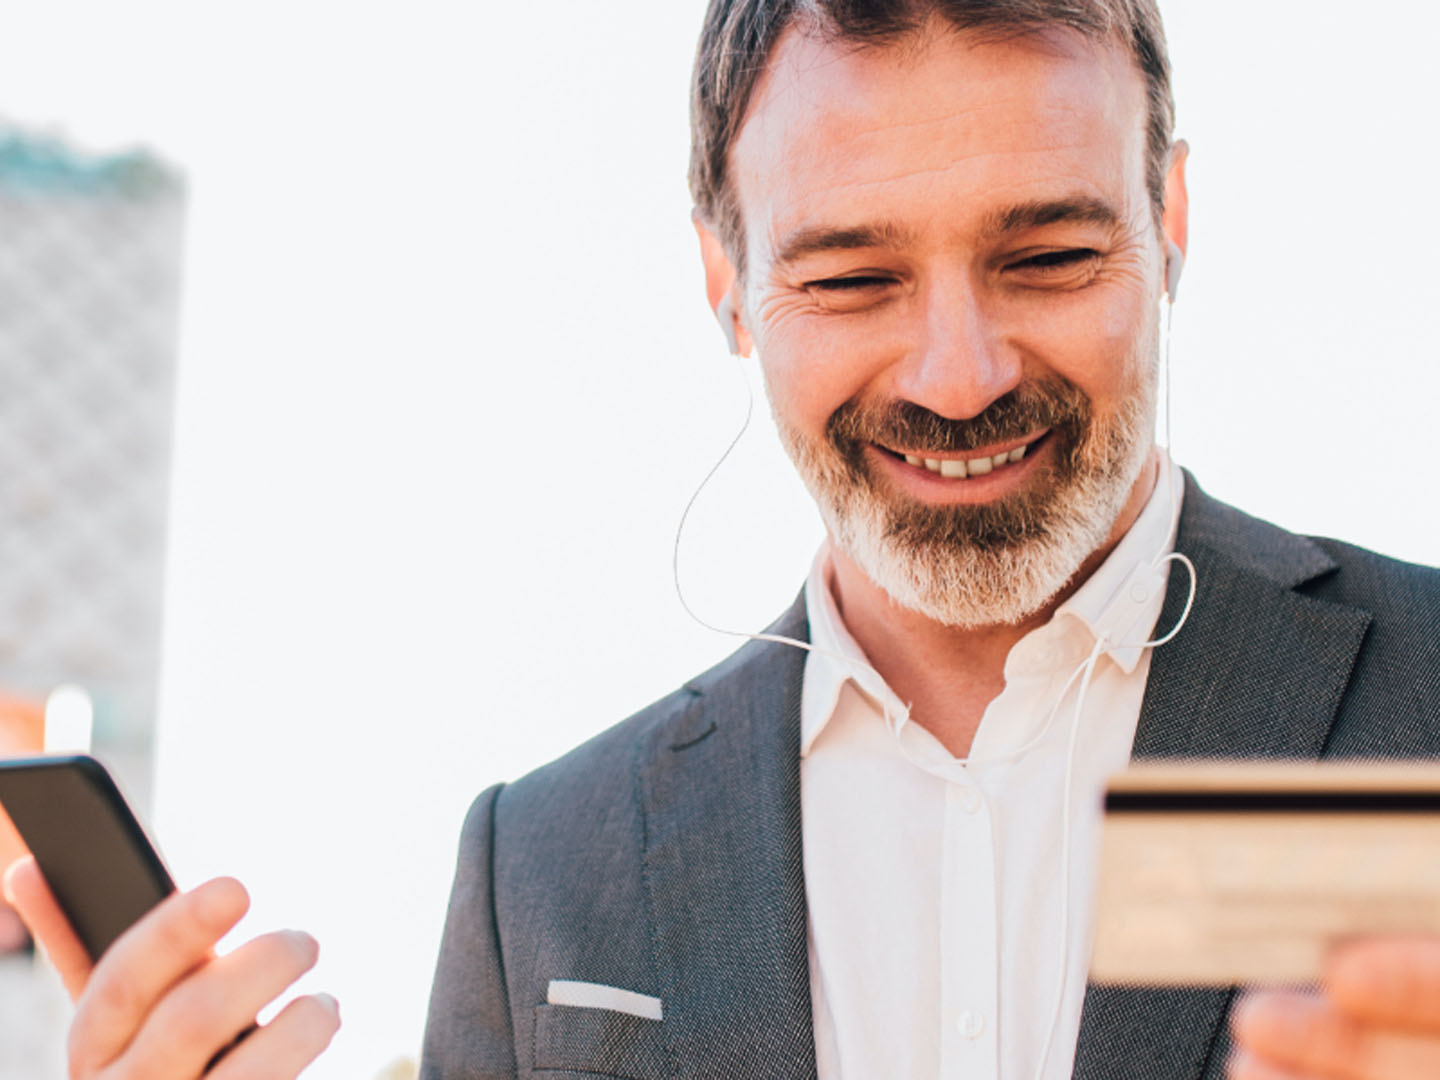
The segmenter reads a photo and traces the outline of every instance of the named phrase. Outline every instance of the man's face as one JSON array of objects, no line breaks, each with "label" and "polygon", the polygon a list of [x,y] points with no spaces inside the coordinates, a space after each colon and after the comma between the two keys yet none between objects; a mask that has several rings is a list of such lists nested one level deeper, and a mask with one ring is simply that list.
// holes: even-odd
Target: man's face
[{"label": "man's face", "polygon": [[841,550],[898,602],[951,626],[1015,623],[1043,607],[1106,541],[1138,487],[1153,438],[1157,312],[1165,257],[1145,184],[1145,97],[1142,78],[1127,54],[1068,33],[995,43],[939,31],[895,48],[865,49],[822,41],[793,29],[780,41],[732,152],[732,169],[746,233],[748,271],[742,294],[745,326],[756,345],[779,429]]}]

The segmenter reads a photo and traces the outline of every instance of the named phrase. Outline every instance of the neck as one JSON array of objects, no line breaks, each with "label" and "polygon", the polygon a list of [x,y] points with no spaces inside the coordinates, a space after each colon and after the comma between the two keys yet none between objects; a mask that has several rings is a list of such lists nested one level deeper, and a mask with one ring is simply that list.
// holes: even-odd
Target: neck
[{"label": "neck", "polygon": [[1106,542],[1088,557],[1067,584],[1046,605],[1019,623],[962,628],[942,624],[895,603],[847,554],[832,545],[832,593],[844,624],[880,675],[910,709],[910,717],[933,734],[955,757],[967,755],[987,706],[1004,689],[1004,665],[1010,650],[1024,635],[1046,623],[1060,607],[1106,559],[1139,516],[1154,489],[1158,475],[1159,454],[1153,454],[1137,480]]}]

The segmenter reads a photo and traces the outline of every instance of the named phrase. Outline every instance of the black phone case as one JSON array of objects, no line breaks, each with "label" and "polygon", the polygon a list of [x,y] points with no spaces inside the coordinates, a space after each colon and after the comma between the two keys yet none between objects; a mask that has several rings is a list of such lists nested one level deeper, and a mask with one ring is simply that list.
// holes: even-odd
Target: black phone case
[{"label": "black phone case", "polygon": [[58,902],[93,960],[97,960],[116,938],[175,889],[174,882],[104,766],[87,755],[0,760],[0,801],[36,860]]}]

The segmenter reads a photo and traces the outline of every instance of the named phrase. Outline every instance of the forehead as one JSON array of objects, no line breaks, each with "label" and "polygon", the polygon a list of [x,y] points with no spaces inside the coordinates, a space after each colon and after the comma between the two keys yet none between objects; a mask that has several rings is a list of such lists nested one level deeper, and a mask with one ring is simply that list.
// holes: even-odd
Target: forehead
[{"label": "forehead", "polygon": [[1131,213],[1144,201],[1145,97],[1143,78],[1126,51],[1064,31],[997,41],[941,30],[893,47],[867,48],[826,40],[793,27],[781,39],[759,84],[732,152],[731,166],[752,258],[764,258],[779,236],[812,225],[892,218],[929,235],[975,227],[1010,205],[1058,195],[1103,198]]}]

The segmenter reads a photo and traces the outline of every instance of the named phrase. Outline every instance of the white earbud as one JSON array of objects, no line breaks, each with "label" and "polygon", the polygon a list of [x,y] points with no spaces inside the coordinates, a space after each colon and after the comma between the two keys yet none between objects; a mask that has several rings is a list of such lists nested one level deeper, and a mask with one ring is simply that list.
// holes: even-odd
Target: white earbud
[{"label": "white earbud", "polygon": [[1167,295],[1171,304],[1175,301],[1179,283],[1184,267],[1184,254],[1175,242],[1167,238],[1167,252],[1165,286]]},{"label": "white earbud", "polygon": [[731,355],[739,355],[740,351],[737,338],[734,304],[731,296],[728,292],[721,300],[714,311]]}]

